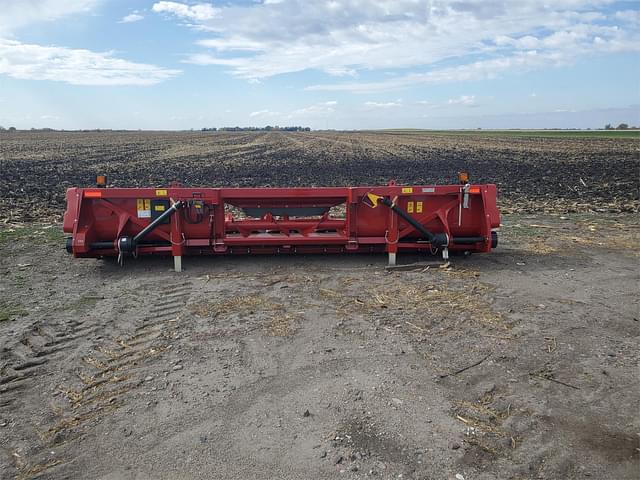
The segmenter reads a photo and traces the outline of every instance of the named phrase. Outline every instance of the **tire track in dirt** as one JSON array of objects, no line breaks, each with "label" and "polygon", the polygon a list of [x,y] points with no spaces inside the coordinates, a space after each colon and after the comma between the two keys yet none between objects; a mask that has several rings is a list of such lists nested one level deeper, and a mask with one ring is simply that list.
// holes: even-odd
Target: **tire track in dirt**
[{"label": "tire track in dirt", "polygon": [[16,479],[31,478],[42,473],[44,465],[58,464],[57,460],[52,462],[44,453],[45,461],[32,465],[26,460],[41,451],[41,438],[35,426],[38,421],[43,405],[32,400],[45,391],[47,378],[55,374],[59,367],[49,367],[60,363],[66,354],[79,347],[82,340],[91,333],[101,329],[96,320],[88,316],[81,320],[54,320],[49,316],[37,321],[12,345],[5,348],[0,357],[3,363],[0,369],[0,414],[5,418],[27,414],[32,420],[32,425],[19,425],[12,438],[5,438],[1,446],[13,460],[16,468]]},{"label": "tire track in dirt", "polygon": [[[14,460],[16,479],[36,478],[44,474],[53,478],[65,475],[66,469],[74,463],[73,455],[68,452],[78,451],[76,443],[86,436],[96,422],[105,421],[107,416],[127,403],[128,396],[136,394],[136,390],[143,384],[150,363],[156,361],[170,349],[175,327],[179,325],[193,287],[188,282],[175,286],[149,289],[156,292],[148,301],[148,306],[143,306],[147,313],[137,320],[98,325],[97,319],[72,320],[53,326],[43,326],[43,321],[36,323],[11,350],[5,349],[2,353],[3,366],[0,381],[0,409],[32,411],[34,426],[22,425],[13,441],[3,446]],[[26,394],[28,389],[43,388],[41,384],[29,381],[34,378],[55,374],[48,369],[49,360],[57,359],[51,364],[59,364],[63,355],[75,347],[77,355],[68,356],[76,362],[69,362],[61,384],[55,388],[58,394],[50,403],[49,413],[42,418],[42,404],[26,405],[20,398],[34,398]],[[85,347],[77,344],[91,332],[101,332]],[[112,333],[106,331],[111,325],[116,327]],[[52,448],[57,454],[52,458]]]},{"label": "tire track in dirt", "polygon": [[85,321],[74,321],[49,325],[45,325],[45,319],[34,324],[28,333],[23,334],[21,339],[13,346],[4,350],[1,356],[3,364],[0,370],[0,408],[14,404],[22,396],[20,391],[31,387],[29,380],[47,373],[47,365],[49,361],[75,346],[73,342],[98,329],[96,325],[85,325]]}]

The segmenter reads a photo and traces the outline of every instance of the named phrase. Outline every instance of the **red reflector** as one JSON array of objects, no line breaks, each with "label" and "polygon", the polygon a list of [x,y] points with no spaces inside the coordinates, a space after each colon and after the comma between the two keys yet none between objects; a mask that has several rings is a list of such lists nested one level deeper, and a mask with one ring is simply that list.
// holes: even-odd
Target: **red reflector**
[{"label": "red reflector", "polygon": [[480,187],[470,187],[469,192],[473,194],[479,194],[481,190],[480,191]]},{"label": "red reflector", "polygon": [[86,191],[85,190],[84,195],[86,198],[99,198],[102,196],[102,192],[98,191]]}]

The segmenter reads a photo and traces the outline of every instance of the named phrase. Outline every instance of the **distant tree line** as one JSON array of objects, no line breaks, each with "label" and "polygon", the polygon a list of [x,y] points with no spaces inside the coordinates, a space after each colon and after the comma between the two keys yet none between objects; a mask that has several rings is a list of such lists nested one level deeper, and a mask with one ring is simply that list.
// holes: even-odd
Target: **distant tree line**
[{"label": "distant tree line", "polygon": [[[48,128],[49,127],[39,128],[32,128],[27,131],[33,132],[86,132],[127,132],[132,130],[118,129],[120,130],[106,129],[83,129],[71,130]],[[14,126],[7,128],[0,126],[0,132],[13,132],[18,131]],[[28,130],[24,129],[19,131],[26,131]]]},{"label": "distant tree line", "polygon": [[294,126],[287,126],[283,127],[266,125],[268,126],[262,127],[256,127],[252,126],[248,127],[241,127],[237,126],[233,127],[219,127],[203,128],[200,130],[204,132],[209,131],[223,131],[227,132],[250,131],[285,131],[289,132],[302,131],[311,131],[310,127]]},{"label": "distant tree line", "polygon": [[633,129],[637,129],[637,127],[633,126],[630,127],[627,123],[621,123],[616,127],[614,127],[610,124],[606,124],[604,128],[606,130],[622,130]]}]

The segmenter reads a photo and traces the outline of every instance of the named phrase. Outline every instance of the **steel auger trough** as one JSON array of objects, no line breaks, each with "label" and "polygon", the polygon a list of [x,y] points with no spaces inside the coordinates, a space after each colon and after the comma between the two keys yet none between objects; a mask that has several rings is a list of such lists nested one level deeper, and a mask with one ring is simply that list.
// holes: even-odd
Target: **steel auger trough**
[{"label": "steel auger trough", "polygon": [[488,252],[497,245],[496,229],[501,224],[496,202],[496,186],[492,184],[471,184],[463,172],[459,184],[401,186],[393,182],[385,186],[357,187],[259,188],[189,188],[178,186],[162,188],[106,188],[106,177],[99,176],[98,186],[90,188],[69,188],[66,194],[67,207],[64,217],[64,232],[71,235],[66,239],[67,251],[77,257],[117,257],[121,263],[127,258],[148,255],[172,255],[177,272],[181,270],[182,256],[194,255],[326,253],[388,253],[390,264],[395,264],[398,252],[441,253],[446,260],[450,251]]}]

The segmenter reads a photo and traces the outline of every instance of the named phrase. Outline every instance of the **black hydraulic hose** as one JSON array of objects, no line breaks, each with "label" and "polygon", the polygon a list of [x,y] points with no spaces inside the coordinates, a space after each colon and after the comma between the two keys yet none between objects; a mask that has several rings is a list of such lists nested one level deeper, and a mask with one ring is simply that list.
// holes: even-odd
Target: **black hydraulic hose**
[{"label": "black hydraulic hose", "polygon": [[165,220],[174,214],[179,209],[183,207],[184,203],[183,201],[177,201],[168,209],[155,219],[134,237],[121,237],[116,240],[116,249],[121,253],[134,253],[138,245],[144,244],[143,239]]},{"label": "black hydraulic hose", "polygon": [[449,240],[447,234],[443,233],[434,234],[426,229],[411,216],[396,205],[388,198],[382,197],[379,201],[383,204],[391,209],[395,213],[406,221],[425,237],[433,247],[444,247],[448,246]]},{"label": "black hydraulic hose", "polygon": [[[91,250],[95,250],[112,249],[116,248],[114,244],[116,242],[108,241],[102,241],[98,242],[94,242],[89,245]],[[141,241],[136,244],[136,246],[143,247],[156,247],[169,246],[172,244],[167,241]]]},{"label": "black hydraulic hose", "polygon": [[455,244],[462,245],[469,244],[473,244],[481,242],[485,242],[485,237],[479,236],[475,237],[453,237],[452,241],[454,245]]}]

